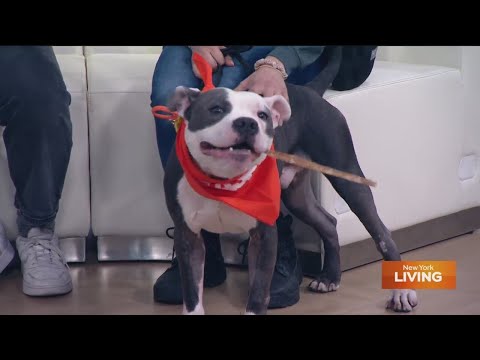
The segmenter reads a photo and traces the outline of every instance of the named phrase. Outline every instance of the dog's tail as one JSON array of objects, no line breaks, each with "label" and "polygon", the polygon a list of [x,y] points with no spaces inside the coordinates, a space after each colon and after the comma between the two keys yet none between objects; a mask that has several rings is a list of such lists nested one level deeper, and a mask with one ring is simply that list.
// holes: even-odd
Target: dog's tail
[{"label": "dog's tail", "polygon": [[322,70],[315,78],[305,85],[306,86],[311,88],[322,96],[323,96],[327,89],[329,88],[336,77],[339,71],[342,60],[342,46],[327,46],[325,50],[322,61],[326,61],[326,64]]}]

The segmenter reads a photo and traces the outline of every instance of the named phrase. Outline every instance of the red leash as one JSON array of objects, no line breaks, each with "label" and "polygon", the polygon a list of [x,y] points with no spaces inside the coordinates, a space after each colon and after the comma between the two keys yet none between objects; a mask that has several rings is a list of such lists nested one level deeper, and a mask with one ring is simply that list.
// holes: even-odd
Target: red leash
[{"label": "red leash", "polygon": [[[213,72],[212,68],[208,62],[200,55],[194,51],[193,56],[193,61],[197,67],[198,70],[204,83],[204,87],[201,92],[205,92],[215,88],[213,84],[213,77],[212,72]],[[154,117],[165,120],[169,120],[175,122],[180,118],[179,114],[175,111],[171,111],[167,106],[159,105],[151,108]]]},{"label": "red leash", "polygon": [[152,112],[154,116],[155,117],[161,119],[174,121],[175,120],[179,117],[178,113],[174,111],[171,111],[167,106],[159,105],[157,106],[152,107]]},{"label": "red leash", "polygon": [[192,59],[195,64],[196,65],[199,72],[204,83],[204,87],[201,92],[205,92],[215,88],[214,84],[213,83],[213,71],[211,66],[210,65],[202,56],[195,52]]}]

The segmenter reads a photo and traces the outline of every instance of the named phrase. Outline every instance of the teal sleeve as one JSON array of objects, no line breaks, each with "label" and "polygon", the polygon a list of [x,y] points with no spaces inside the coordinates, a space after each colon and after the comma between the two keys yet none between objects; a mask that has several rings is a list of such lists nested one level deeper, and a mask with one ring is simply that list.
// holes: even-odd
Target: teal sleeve
[{"label": "teal sleeve", "polygon": [[309,65],[319,58],[323,51],[326,46],[277,46],[268,54],[277,58],[284,64],[287,74],[289,74],[293,71],[298,69],[302,69]]}]

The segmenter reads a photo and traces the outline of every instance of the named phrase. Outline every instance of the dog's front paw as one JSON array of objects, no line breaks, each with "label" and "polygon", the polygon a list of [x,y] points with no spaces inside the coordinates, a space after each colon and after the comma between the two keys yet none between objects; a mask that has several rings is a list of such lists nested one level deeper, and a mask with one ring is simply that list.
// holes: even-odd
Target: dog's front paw
[{"label": "dog's front paw", "polygon": [[393,310],[396,312],[408,312],[412,311],[414,307],[418,306],[418,299],[415,290],[405,289],[394,289],[388,299],[386,304],[386,308]]},{"label": "dog's front paw", "polygon": [[183,315],[205,315],[205,312],[203,307],[201,304],[197,304],[193,310],[191,311],[190,311],[184,306],[183,311]]},{"label": "dog's front paw", "polygon": [[338,290],[338,289],[340,285],[340,281],[334,281],[329,279],[325,274],[321,274],[321,275],[311,282],[308,287],[309,290],[315,292],[323,293],[332,292]]}]

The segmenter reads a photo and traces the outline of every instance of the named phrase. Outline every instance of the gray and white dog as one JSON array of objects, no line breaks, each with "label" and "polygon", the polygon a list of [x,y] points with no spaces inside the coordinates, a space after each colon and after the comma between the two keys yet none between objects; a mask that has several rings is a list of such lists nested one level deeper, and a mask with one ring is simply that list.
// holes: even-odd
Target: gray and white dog
[{"label": "gray and white dog", "polygon": [[[316,162],[341,170],[363,176],[355,152],[347,122],[341,112],[329,103],[316,91],[309,87],[287,84],[290,104],[281,96],[263,97],[251,92],[238,92],[223,88],[218,88],[202,93],[196,89],[177,87],[169,108],[178,112],[186,121],[185,141],[192,159],[204,172],[215,178],[228,179],[249,173],[265,160],[265,153],[273,143],[277,151],[301,154]],[[180,268],[184,301],[183,314],[205,314],[202,302],[204,257],[205,253],[201,229],[216,233],[250,233],[248,254],[249,291],[245,314],[265,314],[269,303],[269,291],[277,254],[277,229],[220,202],[203,197],[193,190],[186,178],[175,151],[172,151],[165,173],[164,183],[167,205],[175,226],[174,244]],[[288,210],[316,231],[323,240],[325,252],[323,270],[309,286],[310,290],[322,293],[337,290],[340,284],[341,273],[338,236],[336,229],[336,219],[324,210],[313,194],[310,180],[311,172],[277,162],[282,188],[281,199]],[[385,260],[400,260],[400,255],[389,231],[379,217],[371,191],[368,187],[334,177],[327,176],[335,189],[358,217],[374,240],[377,248]],[[386,306],[396,311],[411,311],[418,303],[415,290],[393,290]],[[291,115],[291,107],[296,111]]]}]

